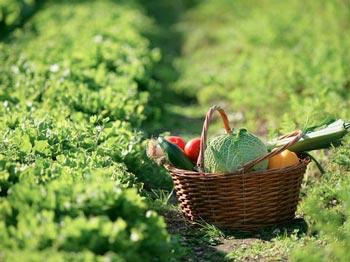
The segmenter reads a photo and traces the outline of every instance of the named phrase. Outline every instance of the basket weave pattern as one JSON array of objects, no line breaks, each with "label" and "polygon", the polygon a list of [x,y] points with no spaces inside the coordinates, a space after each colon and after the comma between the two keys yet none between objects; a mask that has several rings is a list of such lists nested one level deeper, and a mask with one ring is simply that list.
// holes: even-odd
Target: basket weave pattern
[{"label": "basket weave pattern", "polygon": [[270,172],[254,171],[249,173],[241,174],[200,175],[186,174],[181,170],[169,167],[169,170],[172,176],[180,205],[185,216],[192,220],[205,220],[217,226],[236,229],[252,229],[286,222],[294,218],[299,198],[300,187],[308,160],[302,160],[299,165],[281,170],[277,169]]},{"label": "basket weave pattern", "polygon": [[287,222],[291,220],[295,217],[295,213],[299,200],[300,189],[304,173],[310,160],[308,157],[300,158],[300,162],[296,165],[280,169],[274,169],[259,171],[250,171],[250,168],[256,164],[282,151],[301,138],[301,132],[293,133],[293,135],[297,134],[296,138],[286,145],[277,150],[244,165],[241,170],[235,172],[222,174],[204,173],[204,152],[206,144],[208,125],[213,113],[218,110],[225,125],[226,133],[231,132],[226,115],[220,107],[214,106],[209,110],[204,123],[201,137],[202,141],[198,163],[199,172],[179,169],[166,165],[166,166],[172,177],[179,202],[185,217],[191,220],[204,220],[218,227],[241,230],[253,230],[263,227]]}]

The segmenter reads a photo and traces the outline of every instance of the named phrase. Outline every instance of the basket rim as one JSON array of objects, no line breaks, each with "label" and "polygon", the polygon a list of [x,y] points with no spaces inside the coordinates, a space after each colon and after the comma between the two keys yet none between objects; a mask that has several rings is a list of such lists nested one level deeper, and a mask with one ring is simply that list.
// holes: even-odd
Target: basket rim
[{"label": "basket rim", "polygon": [[181,169],[175,167],[169,164],[163,166],[168,170],[168,171],[179,176],[186,177],[209,178],[224,178],[230,176],[238,176],[236,177],[242,176],[255,175],[274,174],[279,173],[290,172],[305,167],[311,162],[311,158],[308,156],[299,157],[300,162],[294,165],[282,168],[278,168],[262,170],[249,170],[247,171],[242,169],[242,170],[232,172],[220,173],[209,173],[197,171]]}]

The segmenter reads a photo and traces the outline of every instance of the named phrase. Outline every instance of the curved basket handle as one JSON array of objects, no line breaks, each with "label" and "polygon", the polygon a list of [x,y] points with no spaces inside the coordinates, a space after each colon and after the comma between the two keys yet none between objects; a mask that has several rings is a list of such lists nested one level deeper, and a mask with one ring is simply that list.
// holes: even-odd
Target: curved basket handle
[{"label": "curved basket handle", "polygon": [[204,154],[206,147],[207,137],[209,125],[209,123],[215,111],[218,111],[220,114],[227,134],[231,134],[232,132],[227,116],[223,109],[220,106],[214,105],[209,110],[206,115],[203,125],[201,136],[200,150],[197,162],[197,166],[200,173],[204,173]]},{"label": "curved basket handle", "polygon": [[[220,106],[214,105],[209,110],[206,115],[204,122],[202,131],[201,136],[200,150],[197,162],[197,166],[200,173],[203,174],[204,172],[204,153],[206,148],[209,123],[215,111],[219,112],[221,117],[227,134],[231,134],[232,133],[227,116],[223,109]],[[296,137],[283,146],[265,155],[258,158],[247,163],[239,170],[244,172],[248,170],[257,164],[273,156],[278,154],[286,149],[295,143],[301,138],[303,134],[299,129],[295,131],[290,133],[282,136],[277,139],[280,139],[288,137],[295,136]]]}]

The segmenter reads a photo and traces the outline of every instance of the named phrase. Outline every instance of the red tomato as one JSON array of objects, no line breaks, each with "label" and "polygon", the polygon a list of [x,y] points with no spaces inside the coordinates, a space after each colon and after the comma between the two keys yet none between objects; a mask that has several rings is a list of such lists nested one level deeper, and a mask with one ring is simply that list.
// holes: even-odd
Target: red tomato
[{"label": "red tomato", "polygon": [[200,145],[201,139],[199,138],[194,138],[190,140],[186,143],[184,150],[185,154],[193,161],[195,162],[197,161],[200,149]]},{"label": "red tomato", "polygon": [[167,140],[172,143],[178,146],[183,150],[184,150],[186,143],[181,137],[177,136],[171,136],[167,137]]}]

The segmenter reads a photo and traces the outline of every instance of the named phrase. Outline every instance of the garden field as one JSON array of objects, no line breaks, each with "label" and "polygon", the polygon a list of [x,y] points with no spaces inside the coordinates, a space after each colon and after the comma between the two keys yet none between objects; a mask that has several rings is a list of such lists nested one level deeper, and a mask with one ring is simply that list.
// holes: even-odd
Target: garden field
[{"label": "garden field", "polygon": [[[349,261],[350,229],[350,136],[346,135],[341,146],[309,152],[323,168],[322,173],[314,160],[310,163],[304,176],[295,220],[288,224],[266,228],[250,233],[221,229],[209,223],[185,221],[175,194],[172,180],[165,168],[148,158],[145,150],[152,137],[174,135],[183,137],[186,141],[200,136],[206,111],[213,105],[220,105],[228,114],[229,121],[234,128],[244,127],[265,141],[298,129],[304,130],[330,119],[341,119],[350,123],[350,2],[346,0],[305,1],[209,0],[146,1],[136,0],[1,0],[0,6],[0,262],[23,261],[187,261]],[[209,131],[211,137],[224,132],[222,123],[215,117]]]}]

